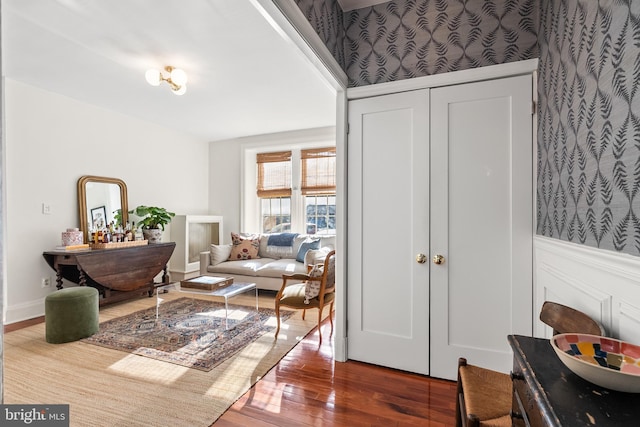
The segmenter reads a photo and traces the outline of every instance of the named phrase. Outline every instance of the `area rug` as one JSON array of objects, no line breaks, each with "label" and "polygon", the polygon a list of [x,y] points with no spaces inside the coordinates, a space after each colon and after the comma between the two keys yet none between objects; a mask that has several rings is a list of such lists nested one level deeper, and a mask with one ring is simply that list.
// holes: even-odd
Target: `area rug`
[{"label": "area rug", "polygon": [[[4,404],[70,404],[70,427],[153,427],[176,426],[208,427],[268,372],[317,325],[317,315],[309,312],[303,321],[301,311],[295,311],[283,325],[278,338],[274,340],[274,332],[267,332],[209,371],[194,369],[123,351],[90,344],[82,340],[63,344],[46,343],[44,322],[4,334],[3,370]],[[141,298],[100,307],[100,320],[104,322],[156,306],[156,298]],[[274,309],[273,296],[260,294],[259,300],[260,307]],[[230,302],[251,306],[254,300],[252,296],[239,295]],[[161,297],[166,301],[184,298],[184,294],[171,292]],[[312,339],[309,345],[314,345],[318,342]],[[275,317],[270,322],[275,328]],[[268,404],[259,400],[255,404]]]},{"label": "area rug", "polygon": [[[157,307],[142,310],[101,323],[98,333],[83,340],[85,342],[195,369],[209,371],[266,333],[274,330],[275,310],[247,306],[229,305],[228,318],[225,316],[225,303],[184,297],[174,300],[164,301]],[[281,311],[281,318],[284,323],[292,315],[292,311]]]}]

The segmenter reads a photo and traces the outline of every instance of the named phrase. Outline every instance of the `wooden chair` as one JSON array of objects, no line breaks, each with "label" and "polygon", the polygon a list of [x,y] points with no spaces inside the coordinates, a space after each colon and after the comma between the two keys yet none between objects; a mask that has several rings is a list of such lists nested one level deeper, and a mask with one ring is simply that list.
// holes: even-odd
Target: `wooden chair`
[{"label": "wooden chair", "polygon": [[[277,319],[277,326],[275,337],[277,339],[280,328],[280,306],[303,310],[302,317],[304,321],[307,309],[318,308],[318,326],[319,342],[322,343],[322,334],[320,326],[322,319],[323,310],[325,305],[329,304],[329,315],[331,326],[331,335],[333,332],[333,324],[332,313],[334,308],[335,292],[335,249],[326,255],[323,265],[324,267],[322,276],[318,278],[314,278],[307,274],[303,274],[283,275],[283,283],[275,298],[275,311]],[[320,282],[320,287],[318,296],[310,300],[308,304],[305,303],[305,292],[306,282],[316,280]],[[298,281],[302,280],[302,283],[287,283],[294,280]]]},{"label": "wooden chair", "polygon": [[549,301],[546,301],[543,305],[540,315],[540,320],[549,326],[553,328],[553,335],[575,332],[594,335],[605,336],[605,329],[601,324],[582,312],[561,304]]},{"label": "wooden chair", "polygon": [[[484,426],[499,427],[512,425],[511,415],[512,401],[512,382],[510,375],[468,364],[466,358],[459,358],[458,365],[456,412],[456,427],[475,427]],[[546,301],[541,309],[540,320],[549,326],[553,328],[553,334],[576,332],[604,336],[605,331],[601,324],[579,311],[555,302]]]}]

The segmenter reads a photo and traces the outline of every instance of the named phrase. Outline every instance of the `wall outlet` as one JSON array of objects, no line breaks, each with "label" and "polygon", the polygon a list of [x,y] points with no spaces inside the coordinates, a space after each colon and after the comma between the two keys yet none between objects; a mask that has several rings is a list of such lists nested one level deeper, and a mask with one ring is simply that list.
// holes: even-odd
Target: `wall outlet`
[{"label": "wall outlet", "polygon": [[44,287],[42,288],[49,287],[51,284],[51,278],[49,277],[45,277],[47,278],[42,278],[41,286]]}]

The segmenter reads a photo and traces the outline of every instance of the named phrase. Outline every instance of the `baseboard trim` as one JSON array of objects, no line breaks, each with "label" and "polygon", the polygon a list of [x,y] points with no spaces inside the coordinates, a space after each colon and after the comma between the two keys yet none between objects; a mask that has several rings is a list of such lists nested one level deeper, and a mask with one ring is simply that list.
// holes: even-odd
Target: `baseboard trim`
[{"label": "baseboard trim", "polygon": [[25,303],[8,306],[6,308],[4,323],[6,325],[28,320],[36,318],[44,315],[44,297],[39,299]]},{"label": "baseboard trim", "polygon": [[34,318],[17,322],[11,324],[5,325],[3,330],[5,334],[6,333],[12,332],[23,328],[42,323],[46,320],[44,316],[40,316],[35,318]]}]

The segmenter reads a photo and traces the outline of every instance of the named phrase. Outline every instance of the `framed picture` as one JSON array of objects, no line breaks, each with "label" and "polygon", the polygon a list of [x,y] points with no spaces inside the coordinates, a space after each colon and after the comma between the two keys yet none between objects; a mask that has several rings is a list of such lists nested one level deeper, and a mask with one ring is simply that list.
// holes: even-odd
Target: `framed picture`
[{"label": "framed picture", "polygon": [[91,216],[92,224],[93,228],[104,228],[107,224],[106,209],[104,205],[99,207],[93,208],[91,210]]}]

